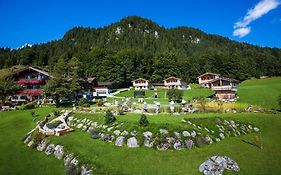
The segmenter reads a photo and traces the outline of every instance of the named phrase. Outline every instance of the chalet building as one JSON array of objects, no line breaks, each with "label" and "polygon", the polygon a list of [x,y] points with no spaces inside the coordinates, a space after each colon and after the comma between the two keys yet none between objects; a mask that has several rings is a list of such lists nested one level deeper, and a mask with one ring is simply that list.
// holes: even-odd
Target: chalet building
[{"label": "chalet building", "polygon": [[211,88],[215,93],[216,98],[221,101],[230,101],[234,99],[237,91],[239,81],[231,78],[227,78],[222,76],[219,74],[210,73],[206,73],[198,77],[198,80],[200,85],[207,88]]},{"label": "chalet building", "polygon": [[24,68],[17,71],[12,74],[13,77],[16,82],[24,88],[11,97],[11,101],[19,101],[17,102],[23,101],[27,101],[42,100],[43,98],[43,87],[51,77],[48,73],[48,72],[38,69],[29,66],[29,67]]},{"label": "chalet building", "polygon": [[237,91],[239,81],[234,79],[224,77],[220,77],[216,79],[210,81],[211,85],[211,89],[215,91],[216,93],[215,95],[218,100],[233,100]]},{"label": "chalet building", "polygon": [[93,97],[106,97],[111,94],[113,89],[112,82],[98,82],[96,78],[97,77],[92,77],[94,78],[88,78],[87,81],[89,85],[90,89],[90,92],[92,92]]},{"label": "chalet building", "polygon": [[181,79],[179,78],[174,77],[170,77],[164,80],[164,87],[168,89],[176,88],[177,89],[187,89],[187,83]]},{"label": "chalet building", "polygon": [[220,77],[220,74],[217,74],[208,72],[206,73],[205,73],[197,77],[198,79],[199,84],[203,87],[207,87],[207,88],[211,87],[210,81],[211,81]]},{"label": "chalet building", "polygon": [[151,89],[151,83],[149,82],[150,81],[142,78],[137,78],[139,79],[136,79],[132,81],[134,89],[137,90],[147,90]]}]

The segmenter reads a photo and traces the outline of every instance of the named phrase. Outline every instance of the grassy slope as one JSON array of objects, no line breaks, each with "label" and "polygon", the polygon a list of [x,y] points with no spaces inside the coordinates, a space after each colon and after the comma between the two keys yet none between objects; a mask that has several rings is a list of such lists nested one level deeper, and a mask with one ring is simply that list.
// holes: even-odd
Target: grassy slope
[{"label": "grassy slope", "polygon": [[[174,151],[169,151],[163,152],[145,148],[130,149],[125,147],[120,148],[98,140],[91,139],[87,133],[80,131],[76,131],[60,138],[53,138],[54,141],[63,144],[69,150],[71,150],[80,156],[80,158],[91,162],[97,166],[97,174],[191,174],[193,175],[200,174],[198,170],[199,165],[212,155],[227,155],[237,161],[240,166],[241,170],[239,174],[243,175],[258,174],[264,175],[277,174],[281,171],[281,154],[280,150],[281,144],[281,139],[279,133],[281,126],[281,120],[280,115],[258,114],[195,114],[186,116],[170,116],[166,115],[154,116],[148,116],[150,123],[166,123],[179,124],[182,117],[215,117],[217,116],[229,118],[234,118],[238,120],[249,122],[260,127],[262,131],[264,145],[264,149],[261,150],[258,148],[242,141],[242,139],[249,140],[253,140],[253,135],[247,135],[234,138],[229,138],[219,143],[190,150]],[[139,116],[137,115],[130,114],[118,117],[118,121],[122,121],[138,122]],[[98,120],[102,120],[102,116],[97,116]]]},{"label": "grassy slope", "polygon": [[[0,174],[6,175],[11,174],[15,175],[18,174],[25,174],[29,175],[34,174],[46,175],[50,174],[54,175],[59,174],[64,174],[65,169],[64,169],[62,161],[57,160],[53,157],[48,157],[44,154],[29,148],[22,142],[22,140],[26,133],[36,126],[33,121],[29,110],[26,111],[18,111],[4,112],[0,112],[0,136],[1,140],[0,145],[1,154],[0,159]],[[41,108],[36,110],[36,114],[38,114],[41,118],[48,114],[48,113],[52,111],[52,108]]]},{"label": "grassy slope", "polygon": [[239,87],[238,92],[239,98],[240,96],[239,102],[250,103],[248,104],[259,105],[265,107],[271,108],[280,109],[280,108],[277,101],[279,95],[281,95],[281,77],[273,77],[275,78],[261,79],[255,79],[247,80],[240,84]]}]

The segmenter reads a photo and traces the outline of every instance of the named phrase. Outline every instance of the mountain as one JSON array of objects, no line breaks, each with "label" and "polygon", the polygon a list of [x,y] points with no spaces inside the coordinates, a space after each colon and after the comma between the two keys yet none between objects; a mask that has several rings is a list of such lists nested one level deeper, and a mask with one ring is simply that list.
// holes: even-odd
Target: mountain
[{"label": "mountain", "polygon": [[78,57],[82,64],[82,76],[96,76],[102,80],[113,81],[121,86],[140,76],[150,79],[154,81],[159,81],[168,76],[172,75],[180,77],[193,82],[198,75],[206,71],[210,71],[219,73],[242,80],[255,76],[258,77],[261,75],[276,76],[281,76],[281,49],[255,46],[245,43],[240,43],[221,36],[208,34],[198,29],[187,27],[165,28],[148,19],[146,19],[136,16],[131,16],[123,19],[116,23],[100,28],[94,28],[76,27],[67,32],[62,39],[42,44],[36,44],[31,47],[29,46],[16,50],[5,48],[0,48],[0,68],[10,67],[14,65],[30,65],[48,68],[51,71],[59,58],[67,60],[73,57]]}]

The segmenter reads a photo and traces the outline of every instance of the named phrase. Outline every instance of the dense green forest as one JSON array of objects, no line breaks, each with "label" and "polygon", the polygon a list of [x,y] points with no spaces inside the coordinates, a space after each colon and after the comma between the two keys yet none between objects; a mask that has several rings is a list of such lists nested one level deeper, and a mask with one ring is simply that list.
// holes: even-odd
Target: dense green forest
[{"label": "dense green forest", "polygon": [[31,65],[48,70],[51,74],[59,59],[63,59],[67,61],[76,56],[81,66],[81,77],[89,77],[96,76],[101,81],[113,81],[117,87],[128,85],[134,79],[140,77],[146,78],[155,82],[159,82],[169,76],[175,76],[180,77],[190,82],[195,82],[197,76],[207,71],[219,73],[236,79],[243,80],[252,77],[260,77],[261,75],[274,76],[281,76],[281,49],[255,46],[245,43],[236,42],[221,36],[207,34],[200,30],[188,27],[179,27],[167,29],[158,25],[150,20],[141,18],[136,16],[132,16],[123,19],[118,22],[102,28],[89,28],[77,27],[67,32],[62,39],[19,49],[0,48],[0,68],[5,68],[17,65]]}]

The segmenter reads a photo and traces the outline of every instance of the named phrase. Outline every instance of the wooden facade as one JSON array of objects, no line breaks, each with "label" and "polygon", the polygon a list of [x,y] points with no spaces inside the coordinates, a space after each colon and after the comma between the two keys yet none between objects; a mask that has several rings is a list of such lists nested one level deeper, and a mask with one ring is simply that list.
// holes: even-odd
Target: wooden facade
[{"label": "wooden facade", "polygon": [[164,80],[164,84],[165,88],[170,89],[174,88],[179,89],[186,89],[187,87],[187,83],[183,80],[179,78],[174,77],[170,77]]},{"label": "wooden facade", "polygon": [[43,86],[46,84],[50,77],[50,75],[45,71],[31,67],[27,67],[25,68],[20,70],[16,72],[12,75],[14,79],[17,83],[18,84],[23,87],[23,90],[22,90],[18,92],[9,99],[12,101],[27,101],[42,100],[43,98]]},{"label": "wooden facade", "polygon": [[137,78],[139,79],[136,79],[132,81],[134,89],[137,90],[147,90],[151,89],[151,85],[150,81],[142,78]]},{"label": "wooden facade", "polygon": [[198,79],[199,84],[203,87],[210,88],[215,91],[215,95],[218,100],[223,101],[231,101],[235,99],[235,95],[237,91],[239,81],[234,79],[221,76],[220,74],[210,73],[208,73],[208,72],[204,74],[199,76]]}]

